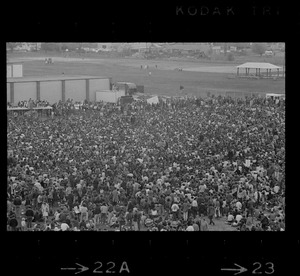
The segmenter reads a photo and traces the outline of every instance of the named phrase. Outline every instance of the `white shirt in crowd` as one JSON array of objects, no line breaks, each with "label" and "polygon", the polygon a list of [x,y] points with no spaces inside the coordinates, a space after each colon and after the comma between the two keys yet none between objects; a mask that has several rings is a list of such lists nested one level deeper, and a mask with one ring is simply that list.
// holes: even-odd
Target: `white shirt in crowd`
[{"label": "white shirt in crowd", "polygon": [[239,222],[241,222],[239,221],[243,218],[242,215],[238,214],[237,216],[236,214],[236,221]]},{"label": "white shirt in crowd", "polygon": [[224,208],[225,207],[227,203],[226,200],[223,200],[222,208]]},{"label": "white shirt in crowd", "polygon": [[186,229],[186,231],[194,231],[194,230],[193,226],[188,226]]},{"label": "white shirt in crowd", "polygon": [[[154,216],[156,216],[158,214],[157,210],[151,210],[151,214]],[[172,208],[172,210],[173,210],[173,209]]]},{"label": "white shirt in crowd", "polygon": [[199,188],[199,192],[202,193],[206,191],[204,190],[208,187],[204,184],[202,185],[200,185]]},{"label": "white shirt in crowd", "polygon": [[236,204],[237,209],[240,210],[241,210],[242,206],[242,203],[238,201]]},{"label": "white shirt in crowd", "polygon": [[79,206],[74,206],[74,208],[73,208],[76,214],[80,213],[80,211],[78,207]]},{"label": "white shirt in crowd", "polygon": [[176,195],[174,198],[174,202],[177,203],[179,203],[179,199]]},{"label": "white shirt in crowd", "polygon": [[55,220],[59,220],[60,213],[56,211],[54,215],[55,215]]},{"label": "white shirt in crowd", "polygon": [[179,208],[180,207],[176,204],[173,204],[171,208],[173,212],[177,212]]},{"label": "white shirt in crowd", "polygon": [[87,207],[83,206],[80,206],[80,212],[82,213],[86,213],[87,211]]},{"label": "white shirt in crowd", "polygon": [[198,204],[196,200],[193,200],[191,205],[193,206],[191,207],[198,207]]},{"label": "white shirt in crowd", "polygon": [[68,224],[64,223],[62,223],[61,226],[61,230],[64,231],[65,231],[70,228]]},{"label": "white shirt in crowd", "polygon": [[231,214],[229,214],[227,220],[228,221],[230,222],[234,220],[234,216]]},{"label": "white shirt in crowd", "polygon": [[49,209],[49,205],[46,203],[47,204],[42,204],[42,208],[41,206],[43,216],[48,216]]}]

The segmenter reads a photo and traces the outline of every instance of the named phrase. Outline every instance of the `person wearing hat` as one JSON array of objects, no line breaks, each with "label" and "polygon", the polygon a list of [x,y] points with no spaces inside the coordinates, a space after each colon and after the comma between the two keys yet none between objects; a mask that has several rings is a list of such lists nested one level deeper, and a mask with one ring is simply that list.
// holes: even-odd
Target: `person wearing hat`
[{"label": "person wearing hat", "polygon": [[183,216],[184,221],[187,221],[188,217],[188,211],[190,210],[191,206],[187,198],[186,198],[183,203],[181,207],[182,208]]},{"label": "person wearing hat", "polygon": [[27,228],[31,229],[32,227],[32,221],[34,216],[34,212],[31,206],[32,205],[28,205],[27,204],[25,213],[27,224]]},{"label": "person wearing hat", "polygon": [[198,215],[197,214],[193,222],[197,224],[199,229],[198,231],[200,231],[201,225],[201,217]]},{"label": "person wearing hat", "polygon": [[108,205],[107,223],[109,225],[110,225],[110,221],[113,215],[113,206],[110,202]]},{"label": "person wearing hat", "polygon": [[107,219],[108,207],[106,203],[105,202],[101,205],[100,209],[101,213],[101,223],[104,225],[106,223]]},{"label": "person wearing hat", "polygon": [[150,218],[146,218],[144,223],[145,227],[149,228],[148,229],[152,227],[154,225],[154,221]]},{"label": "person wearing hat", "polygon": [[93,212],[94,218],[94,224],[97,226],[100,222],[100,217],[101,215],[100,204],[98,203],[97,202],[95,208]]},{"label": "person wearing hat", "polygon": [[21,219],[21,231],[26,231],[26,221],[24,217]]},{"label": "person wearing hat", "polygon": [[194,231],[200,231],[200,227],[199,227],[198,223],[196,223],[195,219],[194,222],[192,226],[194,229]]},{"label": "person wearing hat", "polygon": [[125,216],[124,211],[121,211],[119,214],[117,219],[119,226],[120,231],[122,231],[122,229],[125,225],[126,219],[125,221]]},{"label": "person wearing hat", "polygon": [[21,209],[22,201],[20,196],[16,196],[13,202],[14,206],[15,206],[15,210],[16,218],[19,219],[21,214]]},{"label": "person wearing hat", "polygon": [[12,212],[9,216],[8,222],[9,228],[10,226],[10,231],[17,231],[18,221],[16,217],[15,213]]},{"label": "person wearing hat", "polygon": [[109,223],[109,227],[115,227],[117,225],[118,219],[114,210],[113,213]]},{"label": "person wearing hat", "polygon": [[174,219],[178,219],[177,218],[179,215],[180,209],[178,205],[179,204],[177,204],[174,202],[171,207],[172,213]]},{"label": "person wearing hat", "polygon": [[49,215],[49,204],[45,201],[44,200],[41,207],[43,217],[44,219],[45,224]]},{"label": "person wearing hat", "polygon": [[194,195],[194,197],[192,197],[191,210],[191,211],[194,217],[195,216],[198,214],[198,204],[197,199]]},{"label": "person wearing hat", "polygon": [[87,204],[82,202],[82,205],[79,206],[80,214],[80,222],[85,221],[89,220],[88,219],[88,209],[86,205]]},{"label": "person wearing hat", "polygon": [[215,207],[213,205],[209,205],[208,207],[207,214],[210,221],[209,220],[209,225],[211,225],[211,224],[215,225],[214,220],[213,222],[213,217],[215,214]]},{"label": "person wearing hat", "polygon": [[119,197],[120,193],[117,189],[116,187],[112,192],[112,198],[113,196],[112,200],[114,207],[119,201]]},{"label": "person wearing hat", "polygon": [[141,221],[142,213],[139,209],[135,207],[133,211],[133,223],[136,231],[141,231]]}]

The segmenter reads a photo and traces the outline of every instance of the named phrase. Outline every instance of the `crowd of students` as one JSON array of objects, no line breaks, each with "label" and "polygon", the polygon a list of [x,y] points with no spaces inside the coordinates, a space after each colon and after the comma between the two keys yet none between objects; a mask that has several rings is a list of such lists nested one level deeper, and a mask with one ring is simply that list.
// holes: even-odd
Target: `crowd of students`
[{"label": "crowd of students", "polygon": [[[199,98],[169,99],[161,100],[159,104],[151,105],[144,101],[137,101],[125,107],[84,102],[78,112],[60,114],[44,120],[33,120],[23,116],[8,118],[7,141],[10,152],[7,170],[7,227],[8,231],[162,231],[206,231],[215,229],[220,221],[236,231],[284,231],[285,227],[285,102],[262,99],[236,99],[221,96],[203,99]],[[55,109],[68,109],[72,101],[55,104]]]}]

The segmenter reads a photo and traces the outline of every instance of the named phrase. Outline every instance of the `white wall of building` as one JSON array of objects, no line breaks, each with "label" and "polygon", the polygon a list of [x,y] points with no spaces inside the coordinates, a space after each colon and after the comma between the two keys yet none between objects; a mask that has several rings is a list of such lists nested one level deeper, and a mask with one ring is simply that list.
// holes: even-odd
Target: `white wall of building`
[{"label": "white wall of building", "polygon": [[40,82],[40,99],[48,101],[51,104],[53,104],[62,100],[62,82],[60,81],[42,81],[44,82]]},{"label": "white wall of building", "polygon": [[80,101],[80,102],[86,99],[86,80],[66,80],[65,83],[65,98],[66,100],[71,99],[73,99],[73,101]]},{"label": "white wall of building", "polygon": [[7,64],[7,78],[23,77],[23,64],[20,64],[11,63]]},{"label": "white wall of building", "polygon": [[16,104],[20,101],[27,101],[31,98],[32,100],[36,100],[37,99],[36,86],[36,82],[23,82],[25,83],[19,82],[21,83],[14,83],[14,104]]},{"label": "white wall of building", "polygon": [[108,79],[90,79],[89,82],[89,101],[93,101],[92,102],[96,101],[96,91],[106,90],[110,90],[110,79],[106,78]]},{"label": "white wall of building", "polygon": [[13,64],[13,71],[12,73],[13,77],[23,77],[23,65],[21,64]]},{"label": "white wall of building", "polygon": [[[58,102],[62,99],[62,80],[55,81],[40,81],[40,99],[48,101],[51,104]],[[14,104],[16,104],[20,101],[32,99],[33,100],[37,100],[37,81],[31,81],[29,82],[14,82]],[[65,80],[65,101],[69,98],[75,101],[82,101],[86,99],[86,79],[79,80]],[[110,79],[109,78],[105,79],[89,79],[89,101],[96,101],[96,91],[106,90],[110,90]],[[7,83],[7,101],[10,101],[11,94],[10,87],[10,83]]]}]

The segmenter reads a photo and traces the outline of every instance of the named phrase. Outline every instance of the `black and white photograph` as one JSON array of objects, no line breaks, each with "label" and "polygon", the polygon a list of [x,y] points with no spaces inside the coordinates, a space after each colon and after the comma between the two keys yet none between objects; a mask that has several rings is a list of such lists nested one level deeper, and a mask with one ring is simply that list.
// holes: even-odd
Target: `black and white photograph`
[{"label": "black and white photograph", "polygon": [[19,232],[26,231],[76,231],[80,232],[93,231],[157,231],[189,232],[202,231],[285,231],[285,42],[268,42],[122,42],[89,43],[83,42],[6,42],[7,85],[7,231]]}]

